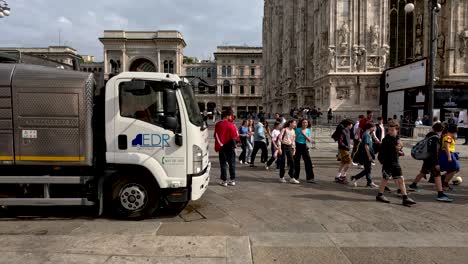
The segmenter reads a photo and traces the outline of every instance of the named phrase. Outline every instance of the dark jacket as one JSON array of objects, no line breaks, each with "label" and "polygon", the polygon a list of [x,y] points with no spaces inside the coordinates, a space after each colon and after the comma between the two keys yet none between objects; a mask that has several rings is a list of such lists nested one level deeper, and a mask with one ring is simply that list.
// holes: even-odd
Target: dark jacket
[{"label": "dark jacket", "polygon": [[376,126],[375,133],[376,137],[380,140],[385,133],[385,131],[381,129],[380,125],[378,123]]},{"label": "dark jacket", "polygon": [[339,149],[344,150],[350,151],[351,138],[350,137],[350,131],[346,128],[344,129],[342,129],[341,132],[338,142]]},{"label": "dark jacket", "polygon": [[399,154],[396,148],[399,137],[393,137],[389,135],[385,135],[387,136],[383,139],[381,146],[380,154],[378,154],[383,156],[378,158],[383,162],[383,167],[395,166],[399,166]]}]

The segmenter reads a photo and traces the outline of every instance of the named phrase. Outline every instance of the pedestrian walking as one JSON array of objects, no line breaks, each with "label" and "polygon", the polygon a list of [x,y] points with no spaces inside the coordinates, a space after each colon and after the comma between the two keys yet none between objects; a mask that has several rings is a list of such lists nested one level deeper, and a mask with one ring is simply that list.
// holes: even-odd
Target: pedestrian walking
[{"label": "pedestrian walking", "polygon": [[286,161],[289,167],[288,174],[290,177],[290,183],[296,183],[296,180],[294,178],[294,157],[296,150],[296,134],[295,130],[297,126],[297,122],[294,120],[290,120],[285,124],[279,137],[281,150],[280,155],[280,170],[279,174],[281,183],[286,183],[286,180],[284,179],[285,173]]},{"label": "pedestrian walking", "polygon": [[350,167],[352,162],[351,155],[350,150],[351,152],[351,142],[350,131],[353,125],[353,121],[349,119],[344,119],[341,123],[337,130],[338,135],[337,136],[338,141],[339,157],[341,162],[338,173],[335,178],[335,182],[342,184],[347,184],[347,173]]},{"label": "pedestrian walking", "polygon": [[[352,136],[354,144],[353,145],[353,149],[351,155],[352,158],[354,158],[355,154],[357,151],[360,144],[359,125],[362,119],[366,118],[365,117],[364,115],[359,115],[358,119],[353,126],[352,131]],[[353,165],[357,166],[359,164],[354,163]]]},{"label": "pedestrian walking", "polygon": [[261,159],[262,163],[266,163],[266,162],[268,158],[267,139],[265,127],[265,119],[263,118],[262,117],[255,127],[254,138],[254,146],[251,158],[251,162],[250,165],[251,167],[255,167],[254,162],[257,154],[260,149],[262,152]]},{"label": "pedestrian walking", "polygon": [[373,188],[378,187],[372,180],[372,163],[375,158],[373,147],[373,141],[371,135],[375,128],[375,125],[372,123],[366,123],[363,128],[364,133],[362,138],[357,152],[354,157],[354,162],[359,164],[363,164],[364,168],[362,172],[356,175],[351,177],[351,182],[352,180],[354,186],[357,187],[357,181],[361,178],[365,176],[367,180],[367,187],[371,187]]},{"label": "pedestrian walking", "polygon": [[[219,153],[219,159],[221,170],[221,180],[220,185],[226,187],[229,185],[234,187],[236,183],[235,166],[236,161],[235,154],[235,149],[237,142],[239,139],[238,131],[233,123],[234,118],[234,114],[232,110],[227,110],[223,112],[222,117],[223,120],[219,122],[215,125],[215,131],[214,135],[215,139],[215,151]],[[227,180],[227,165],[229,167],[230,181]]]},{"label": "pedestrian walking", "polygon": [[249,138],[248,127],[248,120],[243,120],[242,124],[239,128],[239,133],[241,144],[242,151],[239,157],[240,164],[246,164],[247,158],[246,160],[247,154],[248,143]]},{"label": "pedestrian walking", "polygon": [[267,171],[273,163],[273,162],[277,161],[277,169],[279,168],[279,164],[278,160],[279,152],[281,151],[280,146],[279,137],[281,133],[280,129],[281,128],[280,123],[280,122],[276,121],[274,125],[274,128],[271,134],[271,153],[272,153],[271,157],[268,161],[266,167]]},{"label": "pedestrian walking", "polygon": [[331,107],[328,111],[327,116],[328,123],[329,125],[332,121],[333,117],[333,112]]},{"label": "pedestrian walking", "polygon": [[212,118],[214,120],[212,120],[214,124],[216,121],[217,114],[217,110],[215,107],[212,111]]},{"label": "pedestrian walking", "polygon": [[423,179],[421,178],[427,178],[427,174],[429,174],[433,177],[437,192],[437,200],[443,202],[452,202],[454,199],[445,194],[443,188],[442,184],[440,168],[438,165],[439,154],[440,144],[440,137],[445,127],[440,123],[435,123],[432,127],[432,131],[427,134],[425,138],[427,142],[427,149],[429,157],[423,161],[423,164],[420,172],[409,186],[409,189],[413,191],[419,191],[420,189],[417,184]]},{"label": "pedestrian walking", "polygon": [[250,164],[250,162],[252,154],[254,141],[253,140],[255,128],[254,127],[254,121],[251,119],[249,119],[248,122],[248,127],[247,146],[247,151],[246,158],[247,164]]},{"label": "pedestrian walking", "polygon": [[299,183],[298,179],[300,175],[300,161],[302,157],[305,166],[306,176],[306,182],[311,183],[316,183],[313,170],[313,165],[310,157],[309,150],[307,143],[312,142],[311,131],[311,123],[307,119],[303,119],[298,123],[302,126],[296,128],[296,152],[294,156],[294,179],[293,183]]},{"label": "pedestrian walking", "polygon": [[383,140],[386,134],[382,116],[377,118],[377,123],[375,131],[375,136],[377,140],[374,143],[374,151],[376,155],[379,153],[382,140]]},{"label": "pedestrian walking", "polygon": [[460,170],[459,157],[455,147],[456,143],[455,136],[457,132],[458,126],[451,124],[453,125],[448,125],[447,129],[447,133],[442,137],[441,150],[440,154],[439,159],[440,170],[446,172],[443,183],[443,187],[446,189],[450,189],[449,184],[451,180]]},{"label": "pedestrian walking", "polygon": [[381,146],[381,151],[379,155],[379,160],[382,164],[382,176],[383,178],[380,184],[378,194],[375,199],[380,202],[387,203],[391,202],[383,194],[387,186],[389,180],[393,179],[401,192],[402,196],[402,204],[406,206],[410,206],[416,204],[416,202],[410,198],[408,196],[401,167],[399,163],[399,158],[402,152],[403,145],[398,135],[400,127],[399,123],[394,121],[388,122],[388,133],[383,140]]}]

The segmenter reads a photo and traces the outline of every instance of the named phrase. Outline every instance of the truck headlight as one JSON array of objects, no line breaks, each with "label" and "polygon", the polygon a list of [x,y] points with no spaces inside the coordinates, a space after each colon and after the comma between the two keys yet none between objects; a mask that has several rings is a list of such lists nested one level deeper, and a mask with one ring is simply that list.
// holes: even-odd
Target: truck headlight
[{"label": "truck headlight", "polygon": [[202,172],[203,168],[203,151],[199,146],[195,145],[193,145],[193,173],[196,174]]}]

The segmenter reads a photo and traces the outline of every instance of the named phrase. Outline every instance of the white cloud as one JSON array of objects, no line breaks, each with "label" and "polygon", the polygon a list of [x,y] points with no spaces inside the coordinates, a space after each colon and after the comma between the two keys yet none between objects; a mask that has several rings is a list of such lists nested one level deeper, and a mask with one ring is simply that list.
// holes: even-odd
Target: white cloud
[{"label": "white cloud", "polygon": [[227,1],[213,0],[141,0],[137,1],[119,0],[88,0],[74,1],[52,0],[17,0],[8,2],[13,11],[9,18],[0,20],[0,27],[6,31],[2,35],[1,46],[41,46],[56,45],[58,41],[58,32],[61,31],[61,43],[68,42],[82,54],[95,55],[97,59],[102,59],[103,48],[98,39],[106,29],[143,30],[168,30],[173,29],[181,31],[187,43],[184,55],[206,58],[208,54],[212,54],[217,46],[223,43],[261,45],[262,31],[262,18],[263,0],[231,0]]},{"label": "white cloud", "polygon": [[72,25],[72,22],[67,18],[63,16],[62,16],[58,18],[57,22],[69,25]]}]

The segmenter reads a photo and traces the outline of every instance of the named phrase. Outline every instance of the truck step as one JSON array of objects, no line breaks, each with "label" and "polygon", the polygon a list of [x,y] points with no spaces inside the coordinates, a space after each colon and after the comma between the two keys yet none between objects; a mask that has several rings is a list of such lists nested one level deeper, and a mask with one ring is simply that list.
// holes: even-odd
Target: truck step
[{"label": "truck step", "polygon": [[89,200],[85,198],[0,198],[0,206],[91,206],[95,204],[94,202]]},{"label": "truck step", "polygon": [[91,178],[87,176],[50,176],[46,175],[44,176],[0,176],[0,184],[83,184],[87,179]]}]

